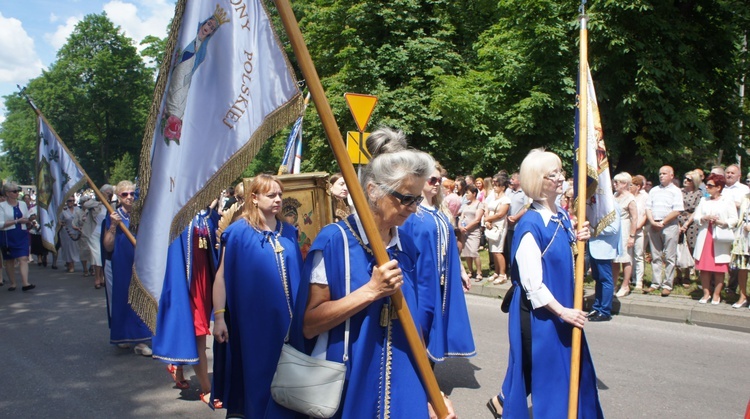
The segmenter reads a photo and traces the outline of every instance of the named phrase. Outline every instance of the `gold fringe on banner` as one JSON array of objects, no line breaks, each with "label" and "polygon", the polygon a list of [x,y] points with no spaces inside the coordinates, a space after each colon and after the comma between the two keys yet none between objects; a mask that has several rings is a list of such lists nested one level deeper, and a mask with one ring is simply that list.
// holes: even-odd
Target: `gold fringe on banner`
[{"label": "gold fringe on banner", "polygon": [[[175,216],[170,227],[170,242],[179,236],[198,211],[203,209],[228,185],[233,183],[250,164],[266,140],[295,121],[304,108],[302,94],[299,92],[286,103],[267,116],[245,145],[236,153],[209,179],[204,187],[184,205]],[[160,68],[146,130],[143,138],[139,171],[139,200],[135,204],[131,220],[131,229],[137,231],[142,209],[148,195],[151,172],[151,155],[154,133],[158,125],[158,120],[177,41],[187,0],[181,0],[176,4],[175,17],[165,51],[165,59]],[[129,291],[129,302],[134,310],[155,335],[158,303],[154,298],[143,286],[134,269]],[[274,38],[283,55],[287,69],[294,80],[294,71],[274,29]],[[261,1],[267,16],[269,12]]]},{"label": "gold fringe on banner", "polygon": [[599,235],[604,229],[614,221],[617,216],[616,211],[613,211],[608,214],[600,219],[597,225],[593,235],[595,237]]},{"label": "gold fringe on banner", "polygon": [[151,176],[151,167],[150,160],[154,133],[158,124],[162,101],[166,91],[169,75],[174,57],[175,48],[177,43],[187,0],[179,0],[175,7],[175,15],[165,50],[164,59],[160,66],[148,119],[142,141],[141,157],[140,157],[138,186],[139,190],[139,200],[134,203],[134,210],[131,216],[130,227],[135,232],[139,223],[142,206],[148,194],[149,184]]},{"label": "gold fringe on banner", "polygon": [[149,328],[153,334],[156,334],[156,324],[158,308],[158,305],[156,301],[147,290],[143,286],[134,268],[128,292],[128,302],[141,319]]},{"label": "gold fringe on banner", "polygon": [[[175,7],[175,16],[172,23],[172,27],[166,45],[164,59],[160,66],[151,107],[142,142],[141,157],[139,167],[139,200],[135,202],[130,224],[131,231],[136,233],[143,204],[148,192],[151,173],[150,159],[153,136],[156,129],[163,96],[166,90],[168,77],[170,71],[186,5],[187,0],[179,0]],[[133,269],[129,291],[128,303],[154,334],[156,333],[156,320],[158,308],[158,303],[144,287]]]}]

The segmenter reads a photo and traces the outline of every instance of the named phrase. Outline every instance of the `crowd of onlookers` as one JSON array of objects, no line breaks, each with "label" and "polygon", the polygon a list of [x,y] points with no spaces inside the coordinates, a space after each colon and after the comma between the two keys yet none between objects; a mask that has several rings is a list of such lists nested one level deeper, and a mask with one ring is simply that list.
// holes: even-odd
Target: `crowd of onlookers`
[{"label": "crowd of onlookers", "polygon": [[[656,186],[641,174],[618,173],[613,178],[614,200],[619,221],[619,240],[617,256],[611,258],[612,292],[620,299],[634,290],[645,293],[659,292],[664,297],[669,296],[675,286],[682,286],[689,292],[702,289],[701,303],[719,304],[724,298],[735,302],[733,308],[747,307],[746,286],[750,252],[748,236],[750,229],[750,175],[743,179],[739,165],[732,164],[726,167],[716,166],[707,174],[699,168],[686,172],[683,177],[676,176],[671,166],[660,167]],[[479,251],[489,251],[489,281],[497,285],[507,280],[508,254],[515,224],[528,205],[528,200],[518,184],[518,175],[501,171],[492,177],[459,176],[454,180],[443,177],[445,201],[453,216],[459,236],[459,246],[469,274],[477,281],[485,281]],[[573,178],[569,178],[563,185],[564,190],[557,205],[575,219]],[[644,279],[647,262],[651,265],[650,281]],[[619,287],[614,287],[621,276]]]}]

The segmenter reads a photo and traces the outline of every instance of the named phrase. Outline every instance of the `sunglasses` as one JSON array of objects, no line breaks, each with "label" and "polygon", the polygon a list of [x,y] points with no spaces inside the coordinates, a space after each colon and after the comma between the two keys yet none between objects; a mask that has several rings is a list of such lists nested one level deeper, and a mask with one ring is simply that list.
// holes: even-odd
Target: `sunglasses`
[{"label": "sunglasses", "polygon": [[428,178],[427,183],[432,186],[433,186],[439,183],[440,179],[439,177],[433,177],[435,176]]},{"label": "sunglasses", "polygon": [[66,203],[71,203],[75,202],[75,200],[67,200]]},{"label": "sunglasses", "polygon": [[386,191],[392,196],[399,200],[400,204],[404,206],[419,205],[423,201],[424,197],[421,195],[416,196],[409,194],[405,195],[393,190],[387,189]]},{"label": "sunglasses", "polygon": [[684,178],[684,180],[688,182],[692,182],[692,179],[688,178]]},{"label": "sunglasses", "polygon": [[18,193],[22,191],[17,189],[15,190],[9,190],[8,192]]},{"label": "sunglasses", "polygon": [[717,186],[714,184],[708,184],[707,182],[706,187],[709,188],[713,188]]},{"label": "sunglasses", "polygon": [[135,197],[135,192],[124,192],[119,194],[120,197],[125,198],[129,196],[134,197]]}]

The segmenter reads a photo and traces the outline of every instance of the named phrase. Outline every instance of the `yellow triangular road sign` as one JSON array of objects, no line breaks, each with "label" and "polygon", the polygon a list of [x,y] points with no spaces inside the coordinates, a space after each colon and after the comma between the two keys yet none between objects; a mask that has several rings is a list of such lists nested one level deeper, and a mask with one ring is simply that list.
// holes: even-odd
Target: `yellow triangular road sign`
[{"label": "yellow triangular road sign", "polygon": [[358,128],[359,132],[364,132],[377,102],[377,97],[370,95],[351,93],[345,93],[344,95],[353,117]]}]

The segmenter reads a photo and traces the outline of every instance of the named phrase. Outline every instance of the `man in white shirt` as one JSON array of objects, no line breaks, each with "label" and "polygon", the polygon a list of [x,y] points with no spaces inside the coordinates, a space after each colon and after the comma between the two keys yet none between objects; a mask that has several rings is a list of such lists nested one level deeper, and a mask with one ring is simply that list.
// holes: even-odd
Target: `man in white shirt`
[{"label": "man in white shirt", "polygon": [[[734,201],[737,208],[739,209],[742,201],[747,194],[750,193],[750,188],[739,180],[742,179],[740,167],[735,164],[733,164],[726,167],[725,174],[726,183],[721,193],[721,195]],[[728,285],[725,292],[732,293],[736,292],[738,284],[737,276],[738,270],[730,267]]]},{"label": "man in white shirt", "polygon": [[741,176],[741,172],[739,166],[735,164],[731,164],[725,170],[726,184],[721,193],[722,196],[731,198],[735,203],[738,209],[743,199],[750,192],[750,188],[746,185],[740,182]]},{"label": "man in white shirt", "polygon": [[649,238],[652,255],[652,265],[653,277],[651,286],[643,292],[649,293],[660,288],[662,297],[670,296],[675,275],[676,253],[679,235],[679,226],[676,218],[684,209],[683,199],[681,190],[672,183],[674,176],[674,169],[670,166],[662,166],[659,171],[659,179],[660,185],[654,187],[650,190],[646,208],[646,213],[650,227]]}]

